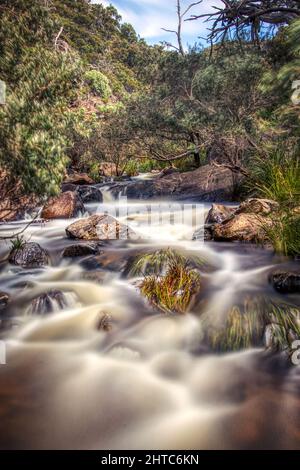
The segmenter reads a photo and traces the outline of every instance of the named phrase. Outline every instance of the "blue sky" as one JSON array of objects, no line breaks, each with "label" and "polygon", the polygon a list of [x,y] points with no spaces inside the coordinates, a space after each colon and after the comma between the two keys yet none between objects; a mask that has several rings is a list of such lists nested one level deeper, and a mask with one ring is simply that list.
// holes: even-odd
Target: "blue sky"
[{"label": "blue sky", "polygon": [[[164,32],[161,28],[176,29],[177,20],[176,11],[176,0],[93,0],[93,3],[101,3],[105,5],[111,4],[115,6],[122,16],[124,22],[129,22],[134,26],[138,34],[152,44],[165,40],[174,41],[173,35]],[[206,36],[207,24],[204,24],[203,21],[197,20],[198,21],[186,22],[184,25],[183,38],[185,44],[193,44],[197,40],[198,36]],[[206,13],[212,11],[212,6],[220,6],[220,0],[204,0],[201,4],[193,8],[190,13],[197,14]],[[183,7],[189,5],[193,0],[182,0]]]}]

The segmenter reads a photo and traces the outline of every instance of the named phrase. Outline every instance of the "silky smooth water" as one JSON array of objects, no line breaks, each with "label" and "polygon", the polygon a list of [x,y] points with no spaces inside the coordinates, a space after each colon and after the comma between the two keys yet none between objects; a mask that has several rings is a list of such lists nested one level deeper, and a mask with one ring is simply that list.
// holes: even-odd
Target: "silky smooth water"
[{"label": "silky smooth water", "polygon": [[[300,404],[299,400],[300,368],[290,365],[286,355],[269,353],[263,349],[251,349],[233,353],[217,354],[207,348],[203,342],[203,315],[210,318],[212,325],[222,322],[232,306],[262,295],[272,299],[281,298],[268,283],[269,272],[277,266],[289,266],[290,261],[274,257],[271,250],[249,245],[192,242],[192,228],[181,223],[147,226],[141,203],[132,201],[130,215],[120,217],[142,236],[138,241],[112,241],[103,249],[104,253],[98,257],[61,259],[61,251],[73,242],[65,237],[65,228],[73,221],[63,220],[32,224],[26,232],[26,238],[39,243],[50,252],[51,265],[45,268],[28,270],[8,264],[6,260],[11,244],[3,241],[0,248],[1,265],[0,280],[1,289],[13,296],[9,307],[3,313],[1,337],[7,345],[7,365],[0,365],[0,448],[11,449],[212,449],[300,448]],[[166,315],[154,310],[141,295],[136,285],[137,279],[123,275],[126,263],[134,254],[170,246],[189,256],[201,256],[211,267],[202,271],[204,290],[190,312],[184,315]],[[30,307],[32,299],[50,290],[59,290],[64,293],[67,307],[47,315],[33,315]],[[86,204],[87,213],[102,212],[115,204],[107,187],[103,204]],[[21,229],[28,221],[0,226],[0,235],[7,235]],[[96,326],[105,312],[111,320],[111,330],[99,331]],[[87,270],[96,270],[104,274],[101,283],[84,278]],[[291,296],[287,299],[299,305],[299,298]]]}]

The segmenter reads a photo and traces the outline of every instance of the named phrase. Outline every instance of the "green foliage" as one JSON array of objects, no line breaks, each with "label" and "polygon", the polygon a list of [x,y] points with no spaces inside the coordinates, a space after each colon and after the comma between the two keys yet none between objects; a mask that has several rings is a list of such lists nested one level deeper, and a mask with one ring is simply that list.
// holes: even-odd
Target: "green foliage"
[{"label": "green foliage", "polygon": [[[153,306],[166,313],[185,313],[190,306],[195,294],[199,292],[201,285],[201,278],[199,273],[191,264],[190,260],[172,249],[167,249],[141,255],[134,262],[130,272],[132,275],[141,274],[145,277],[139,287],[141,292]],[[195,259],[194,263],[200,265],[202,261]]]},{"label": "green foliage", "polygon": [[207,336],[210,343],[213,348],[218,351],[235,351],[255,347],[259,347],[263,346],[267,326],[272,337],[270,347],[275,350],[285,350],[289,351],[292,341],[300,336],[300,313],[299,309],[291,305],[285,304],[277,304],[269,300],[257,299],[246,301],[243,307],[233,307],[227,314],[223,326],[219,327],[213,327],[206,325]]},{"label": "green foliage", "polygon": [[93,93],[94,93],[100,97],[105,101],[109,100],[108,99],[111,95],[111,88],[110,88],[108,79],[104,74],[97,70],[90,70],[85,73],[84,77],[87,82],[89,85]]},{"label": "green foliage", "polygon": [[10,241],[11,245],[11,251],[16,251],[21,249],[26,245],[26,241],[24,237],[24,236],[17,235],[16,238],[15,238]]},{"label": "green foliage", "polygon": [[300,213],[297,213],[297,209],[293,210],[286,210],[282,209],[278,214],[272,215],[272,224],[265,228],[267,237],[271,242],[276,252],[288,256],[294,256],[299,255],[300,251]]},{"label": "green foliage", "polygon": [[251,178],[252,178],[251,184],[257,192],[258,195],[267,198],[272,199],[286,206],[296,205],[300,203],[300,161],[297,155],[292,154],[279,148],[275,148],[264,155],[253,158],[250,165]]},{"label": "green foliage", "polygon": [[[66,153],[69,143],[69,129],[71,125],[71,114],[68,110],[68,105],[74,97],[74,89],[80,73],[80,65],[76,57],[57,53],[39,46],[24,50],[23,56],[18,65],[20,77],[14,87],[8,85],[7,102],[0,110],[0,157],[1,167],[7,171],[13,181],[21,181],[25,194],[34,193],[38,195],[54,194],[58,191],[68,159]],[[6,60],[6,56],[0,58],[1,65]]]}]

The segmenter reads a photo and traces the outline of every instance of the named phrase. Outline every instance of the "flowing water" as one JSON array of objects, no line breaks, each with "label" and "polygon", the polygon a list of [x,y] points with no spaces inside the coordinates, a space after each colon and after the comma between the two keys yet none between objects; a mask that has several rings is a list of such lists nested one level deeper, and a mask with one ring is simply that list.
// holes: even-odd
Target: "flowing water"
[{"label": "flowing water", "polygon": [[[140,203],[131,201],[129,217],[118,215],[143,237],[135,241],[110,241],[100,255],[69,259],[60,257],[62,250],[73,243],[65,237],[65,229],[73,220],[59,220],[32,224],[25,233],[28,240],[37,242],[49,251],[52,265],[39,269],[24,269],[7,263],[6,258],[10,248],[9,242],[2,242],[0,250],[1,264],[0,282],[2,291],[8,292],[12,299],[7,309],[2,311],[2,336],[7,348],[6,365],[0,365],[0,447],[8,449],[219,449],[300,448],[300,368],[290,365],[286,355],[270,353],[262,347],[227,353],[214,353],[204,342],[203,313],[218,325],[232,306],[262,296],[272,299],[281,298],[268,283],[269,271],[278,265],[287,266],[288,260],[276,258],[270,250],[248,245],[205,243],[193,241],[191,228],[183,223],[146,224],[147,215]],[[125,275],[127,262],[136,254],[163,247],[172,247],[187,255],[204,257],[210,267],[201,273],[205,289],[186,315],[168,315],[154,310],[141,295],[137,287],[137,279]],[[31,300],[50,291],[63,291],[64,306],[53,299],[51,314],[42,315],[33,312]],[[101,212],[115,206],[108,187],[103,190],[104,205],[87,204],[87,213]],[[0,235],[8,235],[25,226],[26,220],[1,226]],[[96,327],[105,314],[112,328],[102,330]],[[299,305],[299,299],[291,296],[288,300]]]}]

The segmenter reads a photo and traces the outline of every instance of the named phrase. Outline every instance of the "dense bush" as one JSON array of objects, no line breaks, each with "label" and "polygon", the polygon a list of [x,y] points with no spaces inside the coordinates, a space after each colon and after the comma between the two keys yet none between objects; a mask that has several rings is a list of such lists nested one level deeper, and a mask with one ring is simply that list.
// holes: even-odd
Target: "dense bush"
[{"label": "dense bush", "polygon": [[94,93],[100,97],[105,101],[107,101],[109,97],[110,97],[112,92],[110,87],[109,85],[109,81],[108,79],[104,74],[97,70],[90,70],[85,73],[84,77],[86,81],[89,85],[93,93]]}]

